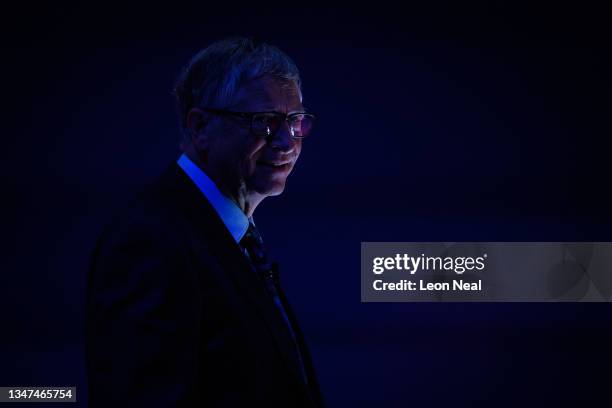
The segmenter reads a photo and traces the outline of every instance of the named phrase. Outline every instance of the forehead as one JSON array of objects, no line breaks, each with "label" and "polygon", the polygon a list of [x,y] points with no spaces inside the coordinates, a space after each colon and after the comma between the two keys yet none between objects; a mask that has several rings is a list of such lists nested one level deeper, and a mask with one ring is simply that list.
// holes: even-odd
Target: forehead
[{"label": "forehead", "polygon": [[232,108],[236,110],[253,111],[275,111],[287,113],[294,111],[301,111],[303,109],[298,88],[295,81],[266,77],[253,80],[239,87],[236,96],[236,101]]}]

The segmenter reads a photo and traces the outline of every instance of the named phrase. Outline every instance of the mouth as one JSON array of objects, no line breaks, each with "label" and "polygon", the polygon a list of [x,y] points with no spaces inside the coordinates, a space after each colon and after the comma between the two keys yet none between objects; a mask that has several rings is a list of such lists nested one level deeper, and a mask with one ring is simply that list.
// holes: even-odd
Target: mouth
[{"label": "mouth", "polygon": [[285,171],[289,169],[291,165],[290,161],[281,162],[271,161],[257,161],[257,165],[259,165],[270,169],[276,171]]}]

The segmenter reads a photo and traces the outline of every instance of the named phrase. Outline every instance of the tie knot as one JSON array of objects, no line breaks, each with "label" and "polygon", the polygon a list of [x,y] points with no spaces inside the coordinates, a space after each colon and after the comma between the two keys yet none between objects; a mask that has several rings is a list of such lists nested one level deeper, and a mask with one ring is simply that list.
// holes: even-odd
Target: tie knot
[{"label": "tie knot", "polygon": [[247,230],[244,236],[241,241],[255,241],[259,243],[263,244],[263,241],[261,235],[256,227],[253,222],[249,222],[249,225]]},{"label": "tie knot", "polygon": [[248,229],[243,238],[241,239],[240,244],[248,253],[253,263],[258,264],[267,263],[267,254],[263,242],[262,238],[255,225],[250,221]]},{"label": "tie knot", "polygon": [[263,243],[263,239],[254,224],[250,221],[248,230],[240,241],[240,245],[245,249],[250,259],[253,266],[260,275],[265,278],[272,277],[270,278],[278,279],[278,272],[274,262],[269,261],[267,252]]}]

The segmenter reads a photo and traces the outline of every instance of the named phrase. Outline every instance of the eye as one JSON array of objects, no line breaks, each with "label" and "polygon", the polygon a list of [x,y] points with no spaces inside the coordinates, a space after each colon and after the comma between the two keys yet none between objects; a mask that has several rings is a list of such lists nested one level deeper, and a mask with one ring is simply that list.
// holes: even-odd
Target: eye
[{"label": "eye", "polygon": [[310,132],[312,126],[313,120],[313,115],[306,113],[295,113],[288,117],[293,137],[300,138],[306,137]]},{"label": "eye", "polygon": [[301,114],[297,113],[295,114],[289,115],[288,118],[289,123],[293,124],[300,123],[304,118],[304,114]]},{"label": "eye", "polygon": [[271,113],[261,113],[253,116],[252,126],[254,131],[257,135],[264,136],[269,136],[275,134],[282,120],[282,116],[277,114]]}]

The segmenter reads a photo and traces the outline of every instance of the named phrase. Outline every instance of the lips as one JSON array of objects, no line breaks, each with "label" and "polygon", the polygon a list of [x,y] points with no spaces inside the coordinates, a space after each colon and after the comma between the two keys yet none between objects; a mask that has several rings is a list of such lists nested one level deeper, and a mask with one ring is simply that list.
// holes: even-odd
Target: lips
[{"label": "lips", "polygon": [[281,174],[286,175],[290,170],[292,165],[290,161],[269,161],[261,160],[257,161],[257,165],[263,170],[271,173],[272,174]]},{"label": "lips", "polygon": [[291,161],[269,161],[261,160],[256,162],[258,163],[256,164],[274,168],[279,168],[279,169],[287,167],[291,164]]}]

